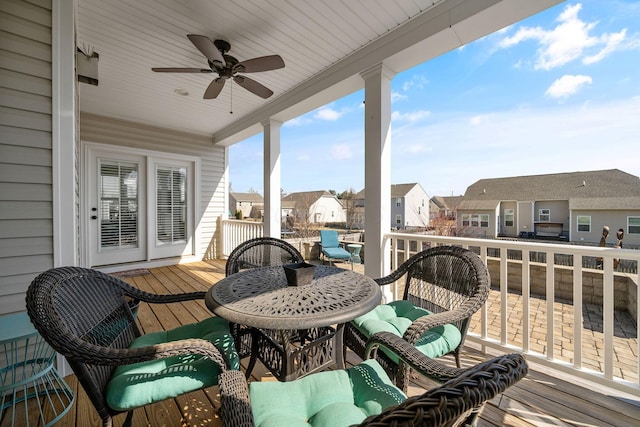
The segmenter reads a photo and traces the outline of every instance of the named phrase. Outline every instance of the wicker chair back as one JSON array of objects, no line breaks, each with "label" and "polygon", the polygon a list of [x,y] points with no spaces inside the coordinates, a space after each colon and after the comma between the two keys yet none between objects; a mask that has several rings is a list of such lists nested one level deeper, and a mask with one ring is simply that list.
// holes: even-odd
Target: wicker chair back
[{"label": "wicker chair back", "polygon": [[32,321],[39,332],[57,352],[64,355],[102,418],[111,412],[106,404],[104,392],[116,366],[107,362],[100,364],[99,354],[95,363],[85,363],[89,345],[119,349],[127,349],[135,337],[141,336],[134,317],[124,296],[123,282],[116,278],[93,270],[69,267],[64,267],[47,271],[35,278],[27,292],[27,308]]},{"label": "wicker chair back", "polygon": [[264,266],[275,266],[303,262],[304,258],[296,248],[284,240],[268,237],[260,237],[243,242],[234,249],[227,259],[225,270],[227,276],[238,272],[241,270]]}]

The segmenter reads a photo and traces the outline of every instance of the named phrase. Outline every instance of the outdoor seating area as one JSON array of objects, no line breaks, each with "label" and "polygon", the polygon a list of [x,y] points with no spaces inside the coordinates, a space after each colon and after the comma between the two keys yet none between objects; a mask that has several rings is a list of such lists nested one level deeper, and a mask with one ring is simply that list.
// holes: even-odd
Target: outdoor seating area
[{"label": "outdoor seating area", "polygon": [[[530,426],[545,422],[567,425],[632,425],[640,420],[640,408],[632,402],[616,399],[598,391],[577,386],[563,381],[543,368],[529,364],[529,374],[514,385],[524,366],[520,360],[493,360],[497,355],[484,354],[471,347],[464,346],[460,353],[460,366],[466,370],[483,362],[501,372],[510,372],[508,384],[513,384],[498,398],[490,399],[481,413],[478,426],[516,425]],[[222,402],[218,386],[211,386],[142,407],[133,412],[132,425],[225,425],[220,414]],[[121,275],[123,280],[142,291],[156,294],[205,293],[225,278],[225,261],[218,260],[150,269]],[[169,304],[153,304],[141,303],[137,316],[137,323],[142,334],[157,332],[208,319],[211,313],[201,298]],[[64,377],[76,397],[74,405],[57,425],[99,425],[103,424],[75,374]],[[440,396],[450,401],[455,397],[446,393],[438,395],[437,384],[418,375],[424,368],[413,366],[414,371],[406,393],[413,403],[420,400],[419,396],[429,396],[427,406]],[[265,382],[265,387],[277,378],[259,360],[249,377],[249,384]],[[440,377],[438,383],[446,379],[446,373],[459,372],[455,365],[455,358],[448,356],[434,361],[445,377]],[[239,371],[229,371],[228,379],[242,389],[247,385],[244,374],[248,366],[245,358]],[[349,370],[361,365],[362,359],[349,350],[346,355],[345,369]],[[120,414],[113,417],[114,425],[122,425],[127,414]],[[505,370],[497,366],[503,363],[510,363],[511,368]],[[310,382],[319,373],[305,376]],[[427,367],[426,378],[434,378]],[[9,425],[4,418],[0,426]],[[348,266],[344,265],[344,271],[351,273]],[[296,381],[283,383],[287,387]],[[410,346],[408,353],[416,351]]]}]

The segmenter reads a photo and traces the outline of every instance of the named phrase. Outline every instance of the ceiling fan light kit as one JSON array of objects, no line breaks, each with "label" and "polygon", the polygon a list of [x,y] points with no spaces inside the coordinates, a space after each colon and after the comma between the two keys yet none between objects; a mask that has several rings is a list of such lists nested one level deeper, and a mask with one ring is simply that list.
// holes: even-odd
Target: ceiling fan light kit
[{"label": "ceiling fan light kit", "polygon": [[190,34],[186,36],[192,43],[206,58],[209,68],[151,68],[155,72],[182,73],[216,73],[217,77],[213,79],[206,89],[203,96],[204,99],[215,99],[221,92],[227,79],[231,79],[240,86],[252,93],[264,99],[269,98],[273,93],[269,88],[250,78],[238,73],[250,73],[268,71],[283,68],[285,65],[283,59],[278,55],[273,55],[258,57],[244,61],[240,61],[227,53],[231,49],[231,45],[227,41],[219,39],[214,41],[203,35]]}]

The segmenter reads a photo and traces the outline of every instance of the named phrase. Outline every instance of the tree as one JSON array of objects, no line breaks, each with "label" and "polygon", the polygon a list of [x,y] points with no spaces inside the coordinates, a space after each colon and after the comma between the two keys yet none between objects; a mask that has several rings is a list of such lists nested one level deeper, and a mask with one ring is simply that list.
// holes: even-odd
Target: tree
[{"label": "tree", "polygon": [[353,188],[349,188],[349,189],[341,193],[337,196],[341,201],[345,208],[346,224],[347,229],[351,230],[353,226],[357,221],[356,214],[356,194]]}]

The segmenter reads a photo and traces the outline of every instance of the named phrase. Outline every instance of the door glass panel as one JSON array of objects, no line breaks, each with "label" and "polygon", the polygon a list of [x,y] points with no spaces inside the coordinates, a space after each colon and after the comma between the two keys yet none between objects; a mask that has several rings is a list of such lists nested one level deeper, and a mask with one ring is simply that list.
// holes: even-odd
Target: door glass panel
[{"label": "door glass panel", "polygon": [[158,246],[177,243],[185,243],[187,234],[187,167],[182,167],[158,166],[156,170],[156,243]]},{"label": "door glass panel", "polygon": [[138,228],[138,164],[115,161],[101,161],[100,167],[99,190],[99,208],[100,242],[99,246],[101,250],[115,250],[127,248],[137,248],[139,243]]}]

